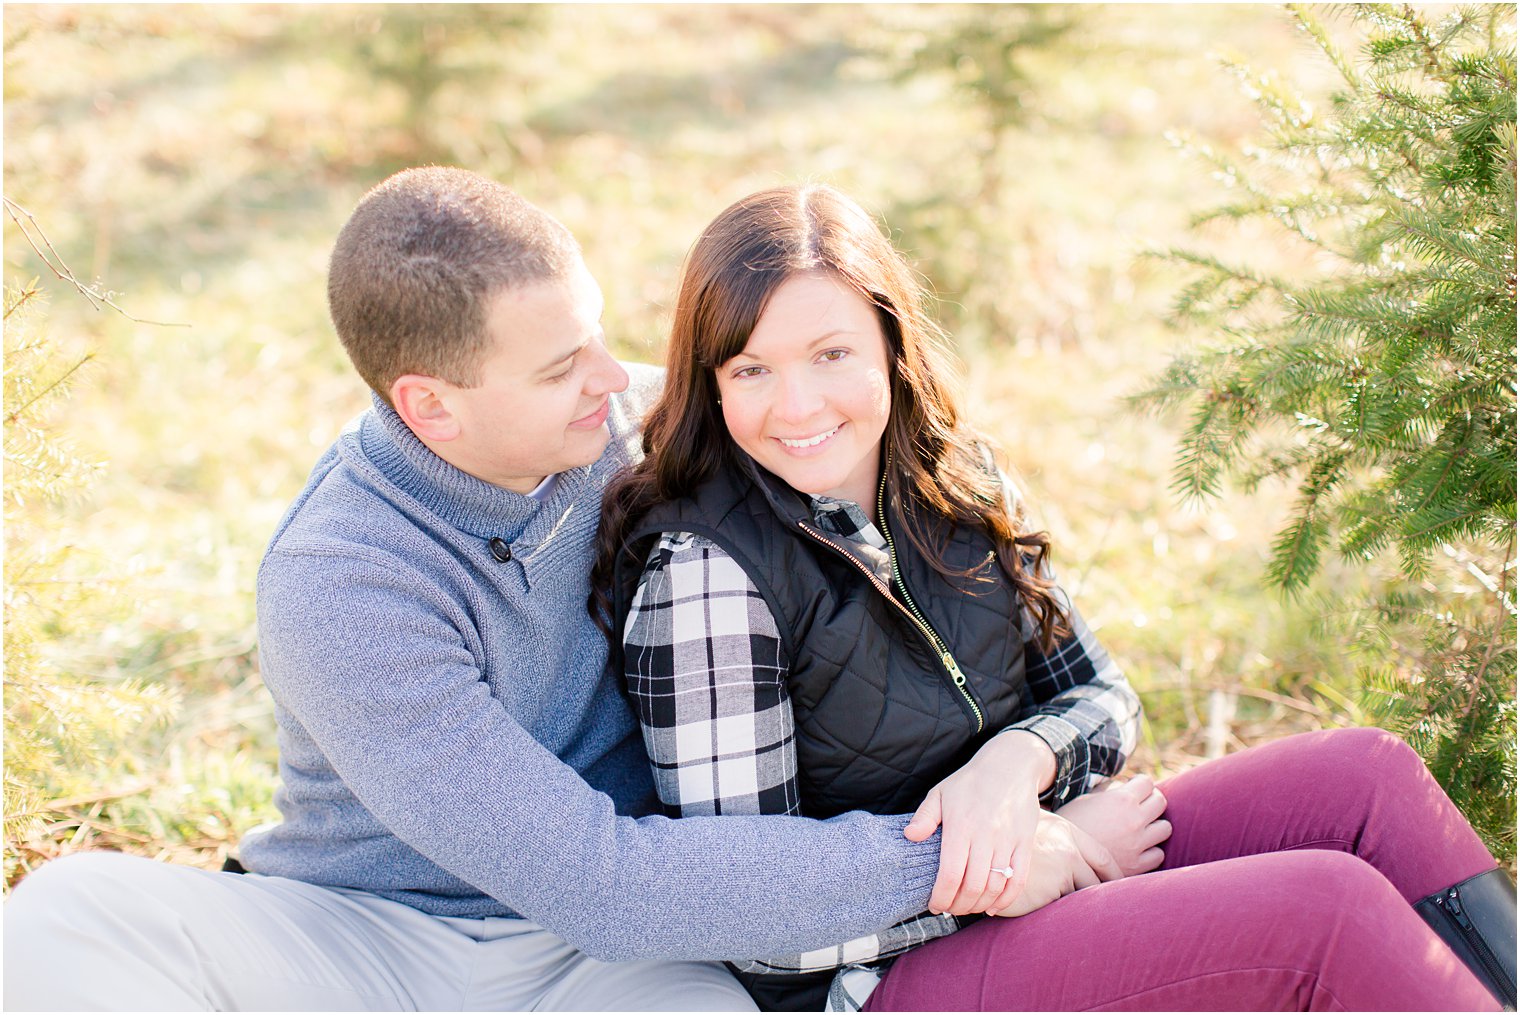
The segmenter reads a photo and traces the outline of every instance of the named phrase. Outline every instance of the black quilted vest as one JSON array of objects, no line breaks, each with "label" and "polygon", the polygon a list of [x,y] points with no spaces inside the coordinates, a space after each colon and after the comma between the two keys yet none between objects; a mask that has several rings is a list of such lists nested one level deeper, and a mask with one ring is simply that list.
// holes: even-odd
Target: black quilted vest
[{"label": "black quilted vest", "polygon": [[[829,817],[855,808],[884,814],[913,812],[934,784],[963,764],[980,745],[1016,718],[1025,694],[1025,668],[1016,594],[990,555],[994,547],[984,534],[941,521],[928,529],[944,546],[944,560],[956,571],[977,568],[970,578],[946,578],[915,552],[906,536],[901,504],[883,505],[902,585],[887,590],[847,540],[817,527],[807,499],[746,458],[740,467],[724,470],[686,499],[658,506],[641,521],[630,537],[641,563],[658,532],[690,531],[714,540],[745,570],[769,606],[780,628],[795,719],[802,811],[809,817]],[[617,603],[618,631],[627,617],[628,602]],[[937,640],[949,648],[950,664],[933,643]]]}]

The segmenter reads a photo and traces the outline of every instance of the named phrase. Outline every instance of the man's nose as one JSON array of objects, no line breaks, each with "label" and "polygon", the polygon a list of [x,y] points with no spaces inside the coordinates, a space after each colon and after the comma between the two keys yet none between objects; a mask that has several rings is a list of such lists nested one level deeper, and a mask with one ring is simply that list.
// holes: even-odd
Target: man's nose
[{"label": "man's nose", "polygon": [[587,377],[587,392],[598,395],[613,392],[623,392],[631,381],[628,373],[612,356],[604,342],[598,341],[594,343],[599,359]]}]

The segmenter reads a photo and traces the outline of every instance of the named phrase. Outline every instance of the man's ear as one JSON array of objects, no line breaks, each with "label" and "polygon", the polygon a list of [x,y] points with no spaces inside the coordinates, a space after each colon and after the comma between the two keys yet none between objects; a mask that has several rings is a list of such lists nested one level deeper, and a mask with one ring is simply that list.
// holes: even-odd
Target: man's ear
[{"label": "man's ear", "polygon": [[393,382],[389,390],[392,404],[398,414],[410,429],[422,440],[436,442],[446,442],[456,439],[460,433],[460,422],[449,408],[448,395],[453,387],[449,382],[433,377],[417,374],[407,374],[399,377]]}]

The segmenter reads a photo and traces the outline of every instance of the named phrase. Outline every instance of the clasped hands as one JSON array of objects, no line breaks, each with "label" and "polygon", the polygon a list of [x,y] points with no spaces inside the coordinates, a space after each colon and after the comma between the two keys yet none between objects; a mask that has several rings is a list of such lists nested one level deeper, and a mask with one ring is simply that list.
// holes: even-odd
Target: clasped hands
[{"label": "clasped hands", "polygon": [[1163,861],[1162,845],[1172,828],[1163,817],[1166,801],[1149,777],[1144,775],[1082,795],[1052,814],[1039,808],[1038,795],[1053,773],[1054,758],[1042,738],[1018,729],[995,736],[967,764],[932,788],[904,832],[911,841],[923,841],[942,825],[939,872],[928,904],[931,911],[962,915],[976,913],[1012,917],[1032,912],[1077,889],[1156,869]]}]

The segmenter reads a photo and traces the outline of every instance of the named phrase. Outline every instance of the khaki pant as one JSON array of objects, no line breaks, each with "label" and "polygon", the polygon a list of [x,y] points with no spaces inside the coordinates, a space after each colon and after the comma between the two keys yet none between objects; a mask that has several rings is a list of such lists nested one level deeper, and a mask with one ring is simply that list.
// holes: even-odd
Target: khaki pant
[{"label": "khaki pant", "polygon": [[7,1010],[580,1010],[754,1011],[753,1002],[720,964],[692,962],[605,963],[587,957],[553,934],[523,919],[434,917],[360,891],[324,888],[282,878],[210,872],[111,853],[91,853],[54,860],[26,878],[4,909],[4,1005]]}]

